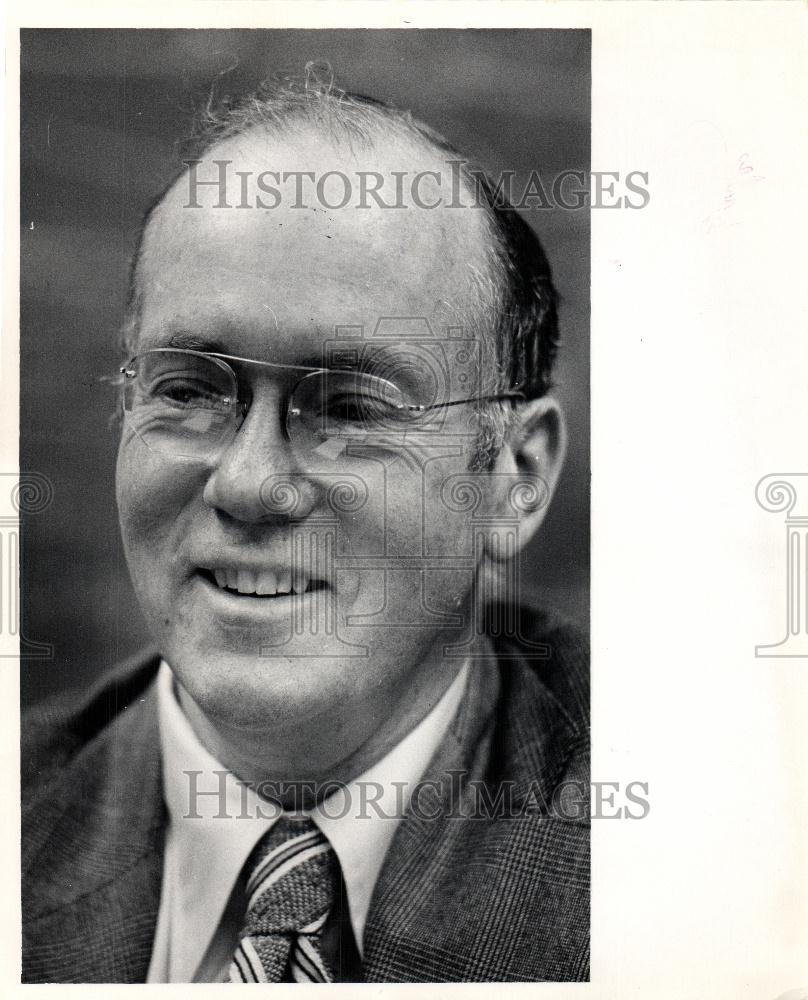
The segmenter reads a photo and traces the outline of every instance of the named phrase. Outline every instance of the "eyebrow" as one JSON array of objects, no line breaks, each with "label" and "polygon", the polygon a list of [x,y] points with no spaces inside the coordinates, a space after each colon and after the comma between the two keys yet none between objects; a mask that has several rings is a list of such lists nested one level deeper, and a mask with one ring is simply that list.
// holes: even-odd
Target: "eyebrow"
[{"label": "eyebrow", "polygon": [[[203,353],[216,354],[238,359],[241,355],[236,355],[222,342],[212,338],[208,338],[189,332],[179,332],[172,335],[166,345],[167,347],[188,350],[195,350]],[[314,371],[320,371],[329,370],[323,363],[322,355],[312,355],[305,357],[294,363],[283,364],[278,362],[267,363],[282,368],[291,368]],[[339,366],[339,370],[355,370],[359,365],[347,363]],[[248,360],[260,361],[260,359],[241,359]],[[337,370],[333,365],[330,370]]]},{"label": "eyebrow", "polygon": [[[341,352],[336,364],[325,365],[323,356],[307,356],[293,363],[285,364],[270,361],[279,367],[313,371],[373,371],[365,367],[361,347],[351,344],[348,348]],[[220,341],[187,331],[178,331],[171,336],[166,346],[170,348],[193,350],[213,354],[219,354],[232,358],[238,358]],[[417,380],[410,375],[399,373],[399,377],[414,389],[418,388]],[[376,363],[388,359],[388,353],[383,346],[373,358]]]},{"label": "eyebrow", "polygon": [[179,332],[172,335],[165,346],[173,348],[192,350],[211,353],[227,353],[226,348],[221,342],[203,337],[189,332]]}]

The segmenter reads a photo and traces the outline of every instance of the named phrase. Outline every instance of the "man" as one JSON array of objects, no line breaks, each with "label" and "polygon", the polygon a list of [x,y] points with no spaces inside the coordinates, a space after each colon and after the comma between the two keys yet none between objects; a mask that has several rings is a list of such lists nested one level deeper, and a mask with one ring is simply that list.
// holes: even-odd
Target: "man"
[{"label": "man", "polygon": [[24,981],[370,981],[581,980],[588,976],[587,663],[576,635],[514,601],[513,558],[540,526],[564,458],[563,420],[548,390],[557,337],[555,294],[539,241],[510,208],[497,204],[490,184],[435,133],[386,105],[310,84],[269,89],[211,123],[200,150],[147,216],[134,267],[126,339],[117,497],[123,540],[135,591],[158,648],[111,673],[83,705],[47,705],[24,723]]}]

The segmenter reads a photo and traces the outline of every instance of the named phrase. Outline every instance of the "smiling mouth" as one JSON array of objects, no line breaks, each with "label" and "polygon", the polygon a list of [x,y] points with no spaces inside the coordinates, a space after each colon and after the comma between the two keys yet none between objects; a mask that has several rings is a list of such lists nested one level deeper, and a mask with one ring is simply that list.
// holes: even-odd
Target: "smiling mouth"
[{"label": "smiling mouth", "polygon": [[308,577],[300,573],[266,571],[256,572],[242,569],[200,568],[198,572],[206,581],[223,592],[236,597],[267,600],[293,596],[300,596],[315,591],[327,589],[328,585],[324,581]]}]

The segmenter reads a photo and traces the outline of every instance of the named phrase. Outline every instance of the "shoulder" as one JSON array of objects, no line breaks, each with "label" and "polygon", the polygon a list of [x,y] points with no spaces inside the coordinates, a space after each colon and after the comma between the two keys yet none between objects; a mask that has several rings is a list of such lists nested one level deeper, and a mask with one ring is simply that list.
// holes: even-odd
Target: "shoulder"
[{"label": "shoulder", "polygon": [[500,605],[488,607],[488,633],[498,669],[500,693],[494,728],[493,753],[499,775],[514,778],[520,785],[536,787],[538,782],[547,801],[562,788],[572,782],[579,786],[582,798],[588,793],[590,732],[589,693],[589,643],[582,630],[566,621],[555,612],[532,605],[508,608]]},{"label": "shoulder", "polygon": [[89,691],[71,692],[48,698],[23,713],[21,720],[21,778],[24,800],[63,772],[85,747],[97,741],[131,704],[139,700],[154,678],[161,658],[154,650],[145,650],[107,669]]},{"label": "shoulder", "polygon": [[590,653],[588,639],[583,629],[565,620],[555,611],[532,604],[523,604],[515,607],[495,604],[486,608],[486,627],[496,657],[506,678],[511,675],[525,684],[539,685],[547,696],[553,699],[574,728],[589,730],[589,679]]}]

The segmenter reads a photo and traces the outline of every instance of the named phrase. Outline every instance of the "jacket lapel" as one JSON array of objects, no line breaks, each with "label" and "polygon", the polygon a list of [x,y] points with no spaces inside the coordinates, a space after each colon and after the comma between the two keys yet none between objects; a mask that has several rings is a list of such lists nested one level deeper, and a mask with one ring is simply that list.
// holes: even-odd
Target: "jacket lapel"
[{"label": "jacket lapel", "polygon": [[[114,706],[118,716],[104,728],[27,804],[24,814],[23,982],[145,982],[152,947],[160,896],[165,815],[161,789],[160,754],[154,684],[138,691],[128,704]],[[113,711],[107,692],[106,711]],[[25,876],[37,868],[36,877]]]},{"label": "jacket lapel", "polygon": [[[580,810],[580,821],[560,819],[546,809],[562,777],[580,775],[588,788],[587,766],[579,767],[581,736],[528,666],[508,666],[501,676],[492,656],[476,663],[464,705],[424,776],[422,792],[400,824],[374,893],[365,930],[363,968],[366,981],[401,982],[582,980],[588,976],[589,902],[589,850],[588,809]],[[507,808],[495,807],[498,794],[509,796]]]}]

